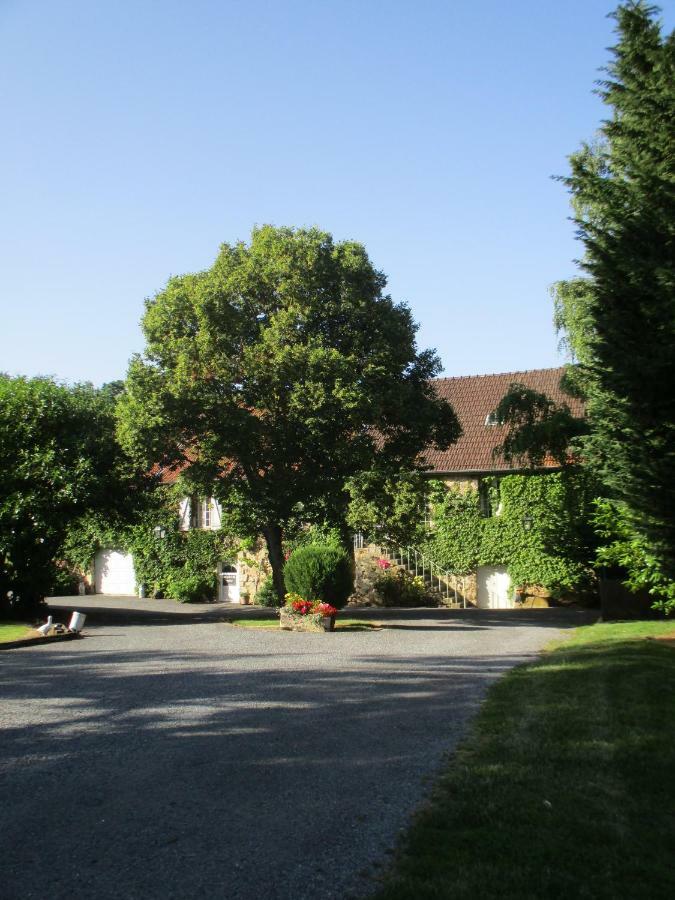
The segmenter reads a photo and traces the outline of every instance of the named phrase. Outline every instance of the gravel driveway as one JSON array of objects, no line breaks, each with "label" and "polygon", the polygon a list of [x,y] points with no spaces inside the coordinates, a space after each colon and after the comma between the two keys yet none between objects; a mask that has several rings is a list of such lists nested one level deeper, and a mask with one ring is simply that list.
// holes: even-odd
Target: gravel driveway
[{"label": "gravel driveway", "polygon": [[391,627],[375,632],[320,635],[244,629],[218,622],[222,609],[194,610],[131,600],[137,616],[124,614],[129,602],[99,599],[107,614],[89,614],[84,640],[0,652],[0,893],[3,898],[82,898],[140,900],[156,898],[269,898],[273,900],[340,898],[363,895],[432,779],[465,730],[488,686],[511,666],[534,657],[542,646],[580,618],[554,612],[423,611],[376,614]]}]

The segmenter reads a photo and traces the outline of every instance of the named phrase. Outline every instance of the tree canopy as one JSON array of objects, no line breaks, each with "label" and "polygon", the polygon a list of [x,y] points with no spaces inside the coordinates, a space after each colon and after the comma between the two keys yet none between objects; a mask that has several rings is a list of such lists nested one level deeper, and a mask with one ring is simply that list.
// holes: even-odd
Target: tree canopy
[{"label": "tree canopy", "polygon": [[[524,424],[539,438],[549,429],[561,447],[565,434],[574,439],[585,464],[593,468],[614,508],[621,546],[641,546],[640,559],[650,558],[649,581],[663,598],[670,596],[675,578],[675,483],[671,477],[675,461],[675,278],[675,150],[673,124],[675,111],[675,34],[662,35],[656,8],[642,2],[621,4],[614,14],[618,39],[597,91],[611,113],[601,126],[598,140],[571,156],[571,174],[561,179],[570,189],[574,220],[585,251],[579,263],[583,276],[554,285],[555,321],[576,364],[569,372],[568,387],[586,397],[587,423],[564,420],[561,411],[512,393],[501,405],[507,421],[521,433],[511,441],[522,451],[528,442]],[[609,505],[602,508],[602,532],[609,538]],[[625,539],[631,529],[636,540]]]},{"label": "tree canopy", "polygon": [[613,112],[601,129],[603,138],[597,148],[585,147],[571,158],[572,174],[565,180],[575,200],[575,220],[585,251],[581,264],[588,277],[585,311],[590,321],[588,344],[590,377],[589,412],[594,426],[586,449],[608,488],[631,511],[635,529],[646,537],[670,578],[675,579],[675,485],[671,476],[675,460],[675,276],[675,53],[675,33],[663,38],[653,8],[641,2],[619,6],[616,15],[619,39],[598,93]]},{"label": "tree canopy", "polygon": [[281,540],[284,529],[294,522],[333,522],[344,528],[349,478],[386,460],[387,466],[409,470],[426,444],[447,447],[460,433],[452,407],[437,398],[429,381],[441,368],[434,350],[416,350],[416,327],[408,307],[385,294],[386,277],[372,266],[363,246],[353,241],[336,242],[322,230],[263,227],[254,230],[249,243],[224,244],[213,266],[204,272],[171,278],[165,289],[147,302],[142,324],[147,348],[130,362],[126,391],[119,401],[119,435],[125,446],[146,463],[179,469],[186,483],[222,500],[227,524],[241,535],[264,534],[279,595],[284,591]]},{"label": "tree canopy", "polygon": [[13,378],[2,374],[0,378],[0,465],[3,475],[0,491],[0,611],[17,615],[31,612],[53,586],[55,561],[69,526],[80,517],[94,510],[104,511],[110,519],[126,517],[136,494],[142,494],[143,478],[136,475],[122,456],[115,439],[114,398],[106,389],[98,391],[88,384],[67,387],[47,378]]}]

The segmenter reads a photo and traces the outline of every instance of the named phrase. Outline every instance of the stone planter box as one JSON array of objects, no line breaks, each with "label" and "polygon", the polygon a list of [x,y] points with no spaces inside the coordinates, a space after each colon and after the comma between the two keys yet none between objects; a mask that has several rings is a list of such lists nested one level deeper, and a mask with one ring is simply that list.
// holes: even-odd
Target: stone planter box
[{"label": "stone planter box", "polygon": [[300,615],[287,608],[280,609],[280,627],[285,630],[289,630],[301,632],[310,632],[321,633],[334,630],[335,621],[335,617],[326,617],[316,614]]}]

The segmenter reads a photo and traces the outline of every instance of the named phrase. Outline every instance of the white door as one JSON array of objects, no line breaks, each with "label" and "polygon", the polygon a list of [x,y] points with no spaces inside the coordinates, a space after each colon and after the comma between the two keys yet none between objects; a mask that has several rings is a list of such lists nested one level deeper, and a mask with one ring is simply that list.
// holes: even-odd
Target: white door
[{"label": "white door", "polygon": [[96,553],[95,564],[95,593],[122,595],[135,595],[136,582],[132,555],[114,550],[103,550]]},{"label": "white door", "polygon": [[479,608],[494,609],[513,608],[513,602],[510,577],[504,566],[487,566],[477,568],[477,598]]},{"label": "white door", "polygon": [[223,562],[220,567],[220,574],[219,578],[220,582],[219,595],[219,599],[223,602],[240,603],[239,584],[239,575],[235,566]]}]

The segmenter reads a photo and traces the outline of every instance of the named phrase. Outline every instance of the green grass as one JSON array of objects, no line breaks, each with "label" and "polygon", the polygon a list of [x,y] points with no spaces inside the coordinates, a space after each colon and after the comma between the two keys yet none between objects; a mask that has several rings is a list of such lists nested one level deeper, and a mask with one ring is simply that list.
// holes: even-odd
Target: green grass
[{"label": "green grass", "polygon": [[32,631],[32,627],[24,624],[10,623],[0,623],[0,643],[3,643],[17,640],[27,636],[28,633]]},{"label": "green grass", "polygon": [[418,815],[397,853],[394,864],[376,895],[377,900],[417,900],[449,898],[517,900],[559,898],[646,898],[675,897],[675,643],[648,639],[665,633],[675,634],[675,622],[597,624],[578,629],[570,640],[558,644],[540,662],[513,670],[492,689],[472,731],[438,783],[428,804]]},{"label": "green grass", "polygon": [[[235,625],[240,627],[251,628],[276,629],[281,632],[279,625],[279,620],[276,618],[262,618],[258,619],[246,618],[227,619],[227,624]],[[355,631],[378,630],[383,626],[379,623],[353,619],[337,619],[335,625],[335,631]]]}]

